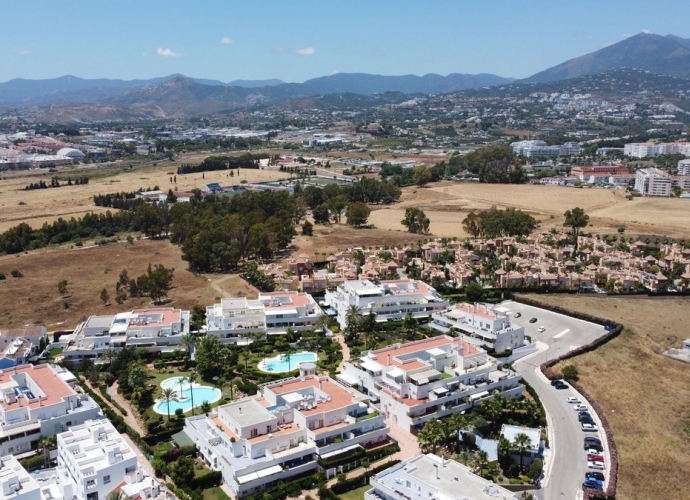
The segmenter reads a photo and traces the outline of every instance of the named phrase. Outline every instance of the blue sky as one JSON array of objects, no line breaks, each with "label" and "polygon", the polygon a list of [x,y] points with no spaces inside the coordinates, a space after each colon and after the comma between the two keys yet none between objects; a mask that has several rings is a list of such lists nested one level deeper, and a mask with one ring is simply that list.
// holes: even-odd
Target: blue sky
[{"label": "blue sky", "polygon": [[278,78],[296,82],[337,72],[361,72],[391,75],[437,73],[487,73],[522,78],[567,60],[596,50],[641,31],[690,37],[690,2],[672,1],[605,0],[569,2],[554,0],[451,0],[447,1],[419,0],[331,0],[309,1],[290,0],[198,1],[120,0],[116,2],[71,0],[67,2],[37,0],[29,2],[3,2],[0,41],[0,82],[15,78],[43,79],[70,74],[86,78],[151,78],[179,72],[188,76],[221,80]]}]

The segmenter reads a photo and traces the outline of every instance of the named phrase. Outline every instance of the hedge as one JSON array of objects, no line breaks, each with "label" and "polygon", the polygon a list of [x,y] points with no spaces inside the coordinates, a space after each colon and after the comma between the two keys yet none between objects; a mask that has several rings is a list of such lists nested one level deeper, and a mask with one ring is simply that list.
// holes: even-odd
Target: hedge
[{"label": "hedge", "polygon": [[[543,363],[540,367],[543,374],[548,378],[553,379],[558,377],[551,368],[560,362],[594,350],[620,335],[624,326],[611,320],[601,318],[588,314],[544,303],[524,297],[518,296],[515,301],[590,322],[614,328],[589,344],[582,346],[552,360]],[[600,406],[582,386],[576,382],[570,381],[571,385],[591,404],[592,408],[600,418],[609,447],[610,457],[610,473],[607,491],[599,491],[588,488],[584,489],[583,500],[611,500],[615,499],[617,488],[618,462],[618,453],[614,437],[604,411]]]},{"label": "hedge", "polygon": [[107,388],[103,386],[99,386],[99,391],[103,397],[107,400],[122,413],[123,416],[127,416],[128,414],[127,410],[122,407],[111,395],[107,393]]},{"label": "hedge", "polygon": [[331,487],[331,490],[336,494],[340,494],[345,493],[366,485],[370,478],[378,473],[391,467],[401,462],[400,460],[392,460],[370,470],[364,474],[344,481],[338,482]]},{"label": "hedge", "polygon": [[290,496],[295,497],[301,494],[302,490],[308,490],[313,489],[314,485],[318,485],[322,488],[326,481],[325,473],[320,472],[298,478],[286,483],[280,480],[277,485],[264,491],[245,497],[244,500],[281,500]]}]

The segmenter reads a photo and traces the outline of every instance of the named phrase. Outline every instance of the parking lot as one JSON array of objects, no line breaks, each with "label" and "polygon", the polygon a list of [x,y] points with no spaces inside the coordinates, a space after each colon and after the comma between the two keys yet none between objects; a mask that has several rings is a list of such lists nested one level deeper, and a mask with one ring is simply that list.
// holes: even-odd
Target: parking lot
[{"label": "parking lot", "polygon": [[[545,461],[544,477],[542,481],[542,488],[534,494],[542,500],[577,498],[586,474],[590,470],[587,466],[587,459],[584,447],[584,437],[589,436],[596,437],[604,441],[598,417],[592,414],[599,430],[592,432],[586,432],[582,430],[574,404],[568,403],[567,397],[578,397],[591,410],[591,406],[586,402],[568,385],[567,389],[558,390],[540,373],[539,366],[544,362],[562,355],[571,350],[591,342],[605,333],[605,327],[515,302],[510,301],[500,304],[509,310],[511,323],[525,328],[525,334],[534,341],[543,344],[541,351],[515,363],[515,370],[535,389],[547,411],[548,419],[550,445]],[[530,323],[530,318],[537,318],[536,322]],[[520,313],[521,317],[515,319],[515,313]],[[605,448],[605,459],[609,453]],[[544,328],[543,332],[538,331],[540,327]]]}]

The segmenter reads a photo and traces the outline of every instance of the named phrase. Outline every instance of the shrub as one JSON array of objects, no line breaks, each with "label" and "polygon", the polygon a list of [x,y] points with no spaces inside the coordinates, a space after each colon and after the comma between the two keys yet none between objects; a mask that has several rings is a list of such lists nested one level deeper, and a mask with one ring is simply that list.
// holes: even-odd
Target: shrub
[{"label": "shrub", "polygon": [[571,364],[571,365],[564,366],[562,370],[562,374],[565,379],[569,381],[577,381],[578,379],[579,374],[576,366],[575,366]]},{"label": "shrub", "polygon": [[0,272],[0,280],[4,280],[6,279],[6,275],[4,273]]},{"label": "shrub", "polygon": [[17,269],[14,269],[10,272],[11,276],[12,276],[16,278],[20,278],[24,276],[22,272],[21,271]]}]

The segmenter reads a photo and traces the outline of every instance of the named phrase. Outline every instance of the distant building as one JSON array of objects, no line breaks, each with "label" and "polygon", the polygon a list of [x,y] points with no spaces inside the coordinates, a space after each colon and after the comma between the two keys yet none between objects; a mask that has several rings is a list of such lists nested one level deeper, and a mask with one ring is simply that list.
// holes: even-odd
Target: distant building
[{"label": "distant building", "polygon": [[623,165],[591,165],[587,166],[574,166],[571,170],[570,175],[578,178],[583,181],[587,181],[592,176],[628,175],[629,173],[627,166]]},{"label": "distant building", "polygon": [[655,157],[659,154],[657,145],[653,143],[632,143],[624,145],[624,154],[629,157],[636,158]]},{"label": "distant building", "polygon": [[678,165],[678,175],[684,176],[686,175],[690,175],[690,159],[687,159],[683,160],[679,160]]},{"label": "distant building", "polygon": [[518,495],[475,474],[466,466],[452,460],[448,460],[432,454],[417,455],[387,469],[370,478],[371,489],[364,493],[364,500],[462,500],[466,499],[479,500],[518,500]]},{"label": "distant building", "polygon": [[553,146],[549,146],[545,141],[539,140],[526,140],[512,143],[510,146],[514,154],[526,157],[537,157],[541,156],[546,157],[556,157],[560,155],[561,147],[557,145]]},{"label": "distant building", "polygon": [[672,195],[673,182],[672,178],[665,172],[656,168],[649,168],[645,169],[638,169],[636,175],[635,186],[635,190],[644,196],[667,197]]},{"label": "distant building", "polygon": [[33,475],[26,471],[14,456],[10,455],[6,455],[0,458],[0,500],[44,500],[41,496],[38,484]]}]

